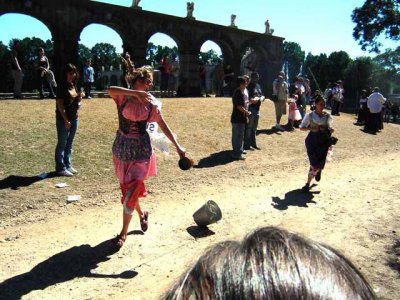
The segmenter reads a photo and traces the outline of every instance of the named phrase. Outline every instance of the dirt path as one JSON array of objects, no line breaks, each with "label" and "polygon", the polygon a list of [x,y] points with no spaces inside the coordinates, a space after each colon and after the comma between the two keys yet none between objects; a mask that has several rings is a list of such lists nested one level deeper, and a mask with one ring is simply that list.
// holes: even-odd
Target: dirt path
[{"label": "dirt path", "polygon": [[[399,255],[392,252],[400,235],[399,207],[400,171],[398,127],[389,124],[380,137],[366,136],[359,140],[359,147],[370,147],[362,160],[348,153],[357,153],[358,147],[349,148],[355,133],[349,131],[352,116],[344,116],[341,137],[333,161],[326,166],[320,184],[314,187],[311,195],[298,192],[304,182],[307,163],[303,152],[293,156],[290,141],[280,150],[272,149],[273,141],[289,140],[290,135],[295,139],[304,140],[304,133],[297,132],[280,135],[259,134],[260,144],[263,150],[249,153],[247,160],[222,164],[209,165],[193,169],[172,183],[154,182],[163,188],[155,189],[143,203],[150,212],[150,226],[146,234],[142,235],[136,216],[131,225],[131,233],[122,249],[118,252],[113,251],[109,239],[116,235],[120,227],[121,206],[116,205],[117,191],[113,190],[100,196],[109,201],[101,206],[81,207],[77,205],[63,211],[47,212],[47,217],[40,221],[12,226],[12,222],[0,229],[0,296],[11,292],[11,298],[38,299],[157,299],[196,257],[207,247],[221,240],[241,238],[256,227],[274,225],[298,232],[318,241],[326,243],[340,250],[354,262],[368,278],[381,299],[397,299],[400,288],[399,273]],[[223,214],[222,220],[210,226],[208,231],[201,231],[194,225],[192,213],[208,199],[218,202]],[[384,135],[394,135],[397,141],[379,144]],[[283,156],[275,155],[281,151]]]}]

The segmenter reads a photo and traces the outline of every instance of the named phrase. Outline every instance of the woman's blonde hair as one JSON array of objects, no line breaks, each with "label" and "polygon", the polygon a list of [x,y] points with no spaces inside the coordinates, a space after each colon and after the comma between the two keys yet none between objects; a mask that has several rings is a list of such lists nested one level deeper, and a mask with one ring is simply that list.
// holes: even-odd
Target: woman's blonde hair
[{"label": "woman's blonde hair", "polygon": [[153,77],[153,69],[151,66],[145,65],[132,71],[128,76],[128,80],[130,83],[131,88],[136,82],[138,80],[143,80],[148,79]]}]

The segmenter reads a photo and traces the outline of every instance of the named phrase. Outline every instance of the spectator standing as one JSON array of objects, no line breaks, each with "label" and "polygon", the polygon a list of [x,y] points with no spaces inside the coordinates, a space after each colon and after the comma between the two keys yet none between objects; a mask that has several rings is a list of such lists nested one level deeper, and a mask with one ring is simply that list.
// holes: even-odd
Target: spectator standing
[{"label": "spectator standing", "polygon": [[199,65],[199,69],[200,87],[200,91],[202,96],[204,96],[203,93],[204,91],[206,94],[206,82],[205,69],[203,61],[202,63],[201,61]]},{"label": "spectator standing", "polygon": [[213,81],[213,75],[215,67],[211,62],[210,60],[205,64],[204,69],[205,67],[205,83],[206,93],[206,97],[210,97],[213,89],[212,85]]},{"label": "spectator standing", "polygon": [[94,82],[94,70],[92,66],[91,65],[91,60],[89,59],[87,59],[83,68],[83,79],[85,91],[85,98],[89,99],[93,98],[91,96],[91,92],[92,86]]},{"label": "spectator standing", "polygon": [[44,86],[47,85],[49,90],[49,98],[55,98],[55,94],[53,90],[52,84],[48,81],[48,77],[50,72],[50,66],[49,61],[45,53],[43,48],[39,48],[38,52],[37,67],[38,88],[39,92],[40,99],[44,99]]},{"label": "spectator standing", "polygon": [[20,41],[18,40],[14,40],[11,51],[11,72],[14,82],[13,90],[14,98],[17,99],[21,99],[23,98],[22,93],[22,87],[24,74],[23,71],[23,62],[24,64],[23,56],[20,49]]},{"label": "spectator standing", "polygon": [[370,112],[370,114],[365,126],[365,130],[369,132],[375,133],[380,130],[381,124],[380,125],[381,122],[382,110],[386,101],[386,100],[380,92],[379,88],[375,86],[373,93],[369,96],[368,97],[367,102],[367,106]]},{"label": "spectator standing", "polygon": [[332,89],[334,85],[333,84],[329,82],[327,85],[327,87],[324,92],[324,98],[325,98],[327,102],[326,104],[329,109],[333,108],[332,107],[331,98],[332,100]]},{"label": "spectator standing", "polygon": [[77,173],[76,169],[72,167],[72,149],[74,138],[76,134],[78,126],[78,112],[83,94],[78,92],[77,88],[77,84],[79,77],[78,71],[74,65],[68,64],[65,68],[56,100],[56,125],[58,142],[55,151],[56,172],[61,176],[65,176],[70,177]]},{"label": "spectator standing", "polygon": [[167,93],[168,89],[169,80],[170,72],[171,65],[170,64],[168,55],[164,55],[161,60],[159,69],[161,73],[161,84],[160,88],[161,92],[163,92]]},{"label": "spectator standing", "polygon": [[288,131],[294,131],[296,126],[298,127],[298,124],[295,124],[302,120],[302,118],[296,103],[297,101],[297,95],[294,95],[294,98],[289,98],[288,101],[289,105],[288,124]]},{"label": "spectator standing", "polygon": [[172,54],[171,58],[170,67],[170,72],[168,84],[168,89],[172,95],[173,96],[175,95],[178,89],[179,81],[179,72],[180,66],[179,68],[179,63],[177,60],[176,54]]},{"label": "spectator standing", "polygon": [[297,105],[301,115],[303,119],[306,113],[306,101],[305,92],[304,79],[301,77],[299,77],[295,83],[296,93],[298,96]]},{"label": "spectator standing", "polygon": [[278,73],[278,77],[274,80],[273,85],[273,95],[275,96],[276,100],[274,102],[276,119],[276,123],[275,128],[281,131],[285,131],[284,127],[280,124],[282,115],[286,115],[287,111],[288,94],[289,92],[288,85],[286,81],[284,79],[285,74],[282,70]]},{"label": "spectator standing", "polygon": [[355,124],[360,126],[365,124],[366,117],[368,113],[368,109],[367,105],[368,95],[367,90],[363,89],[361,92],[359,104],[359,107],[357,121]]},{"label": "spectator standing", "polygon": [[233,149],[232,158],[236,160],[243,160],[246,158],[242,155],[244,154],[243,144],[244,140],[245,128],[246,124],[251,113],[246,109],[245,98],[246,81],[244,77],[238,77],[238,83],[239,87],[234,91],[232,98],[232,103],[233,107],[231,116],[232,132],[232,147]]},{"label": "spectator standing", "polygon": [[222,97],[223,95],[222,87],[223,85],[224,70],[223,63],[222,61],[215,67],[214,72],[213,81],[215,93],[216,93],[216,97]]},{"label": "spectator standing", "polygon": [[244,147],[245,150],[250,150],[251,148],[261,150],[257,145],[256,139],[256,135],[258,126],[260,105],[263,99],[263,95],[259,81],[259,75],[257,72],[253,72],[250,78],[250,82],[247,87],[248,92],[249,96],[249,107],[248,109],[251,114],[248,119],[249,120],[246,126],[245,134]]},{"label": "spectator standing", "polygon": [[222,87],[223,96],[226,97],[231,97],[232,95],[233,88],[234,84],[234,77],[235,75],[230,64],[226,64],[225,66],[224,64],[224,74],[223,78]]},{"label": "spectator standing", "polygon": [[333,115],[340,116],[340,112],[344,99],[344,91],[341,80],[338,80],[335,84],[332,90],[332,109],[331,114]]}]

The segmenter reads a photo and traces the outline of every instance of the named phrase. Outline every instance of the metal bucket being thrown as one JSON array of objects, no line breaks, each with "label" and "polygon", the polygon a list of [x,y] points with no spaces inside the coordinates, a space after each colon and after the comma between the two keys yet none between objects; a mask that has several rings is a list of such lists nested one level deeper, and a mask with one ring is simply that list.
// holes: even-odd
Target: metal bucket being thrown
[{"label": "metal bucket being thrown", "polygon": [[196,224],[201,227],[205,227],[206,226],[214,223],[218,221],[222,218],[222,214],[220,209],[217,204],[217,203],[212,200],[209,200],[193,214],[193,218]]}]

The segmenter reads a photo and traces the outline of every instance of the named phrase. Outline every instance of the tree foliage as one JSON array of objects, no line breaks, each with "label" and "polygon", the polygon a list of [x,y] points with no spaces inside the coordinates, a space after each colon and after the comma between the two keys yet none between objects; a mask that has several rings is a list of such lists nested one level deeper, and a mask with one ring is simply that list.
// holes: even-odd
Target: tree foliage
[{"label": "tree foliage", "polygon": [[386,38],[396,41],[400,40],[400,0],[366,0],[363,6],[353,10],[352,19],[356,24],[353,33],[354,38],[356,39],[363,50],[368,50],[371,52],[379,53],[380,49],[382,45],[379,41],[379,39],[382,35]]},{"label": "tree foliage", "polygon": [[216,51],[215,51],[211,49],[212,50],[210,50],[206,52],[200,52],[199,54],[199,58],[200,62],[204,63],[205,65],[207,62],[211,62],[211,64],[215,64],[216,65],[222,62],[222,56],[219,56]]},{"label": "tree foliage", "polygon": [[345,76],[345,72],[351,61],[351,59],[348,54],[344,51],[339,51],[337,52],[333,52],[328,56],[330,71],[328,77],[328,81],[334,82],[338,80],[343,80]]},{"label": "tree foliage", "polygon": [[287,63],[288,67],[288,75],[290,79],[294,78],[296,76],[300,73],[301,69],[305,56],[305,52],[301,49],[300,45],[294,42],[288,42],[284,41],[283,45],[284,59],[285,63]]},{"label": "tree foliage", "polygon": [[303,69],[306,76],[310,79],[311,89],[314,90],[318,89],[323,92],[328,84],[329,80],[327,75],[331,71],[330,63],[326,54],[322,54],[314,56],[309,52],[303,64]]},{"label": "tree foliage", "polygon": [[384,53],[377,55],[374,59],[377,63],[381,65],[386,69],[391,70],[398,75],[400,75],[400,47],[397,47],[397,48],[393,50],[391,49],[387,49]]}]

